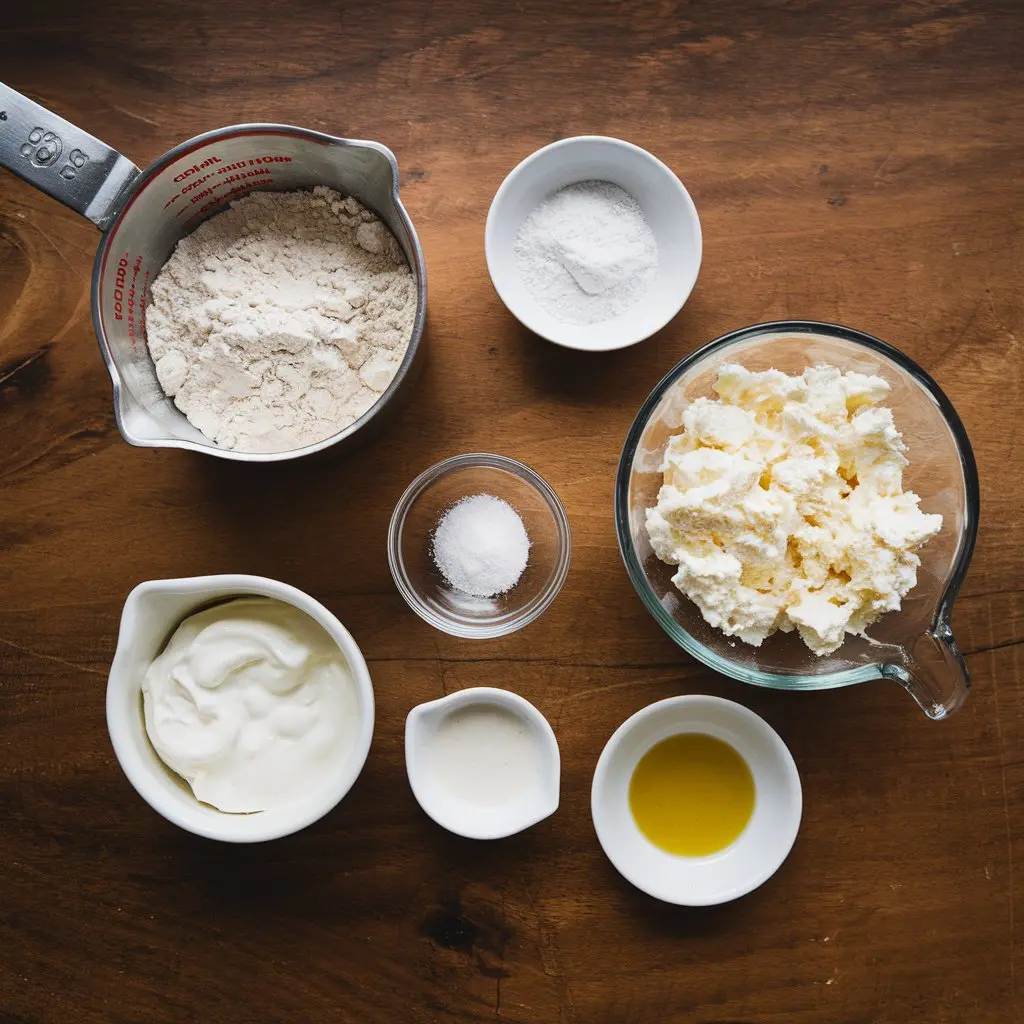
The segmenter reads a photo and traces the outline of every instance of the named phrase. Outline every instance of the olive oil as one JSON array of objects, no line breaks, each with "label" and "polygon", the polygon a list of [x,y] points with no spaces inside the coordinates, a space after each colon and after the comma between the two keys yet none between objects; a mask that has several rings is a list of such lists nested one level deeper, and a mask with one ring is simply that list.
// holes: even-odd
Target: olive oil
[{"label": "olive oil", "polygon": [[629,803],[634,818],[641,831],[654,845],[671,854],[695,857],[706,856],[724,849],[739,837],[751,817],[755,801],[754,779],[747,763],[730,744],[704,733],[688,732],[672,736],[656,744],[641,757],[633,773],[629,788]]}]

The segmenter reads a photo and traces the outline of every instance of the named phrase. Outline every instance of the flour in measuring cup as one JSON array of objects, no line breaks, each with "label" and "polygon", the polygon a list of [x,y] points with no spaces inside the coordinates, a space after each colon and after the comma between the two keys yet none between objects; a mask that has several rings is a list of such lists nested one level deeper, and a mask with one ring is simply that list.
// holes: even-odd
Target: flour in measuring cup
[{"label": "flour in measuring cup", "polygon": [[417,303],[416,282],[394,237],[378,217],[355,200],[322,186],[311,191],[250,193],[182,239],[154,281],[146,318],[147,341],[161,386],[195,427],[223,447],[246,452],[283,452],[321,441],[350,425],[371,408],[396,375],[410,342]]}]

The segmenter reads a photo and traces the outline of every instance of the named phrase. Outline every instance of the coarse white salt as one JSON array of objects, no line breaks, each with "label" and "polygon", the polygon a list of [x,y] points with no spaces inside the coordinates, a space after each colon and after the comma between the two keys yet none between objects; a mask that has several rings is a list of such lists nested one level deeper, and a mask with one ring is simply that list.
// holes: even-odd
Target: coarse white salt
[{"label": "coarse white salt", "polygon": [[432,555],[438,570],[453,588],[475,597],[487,598],[506,593],[517,584],[528,563],[530,540],[522,519],[509,503],[490,494],[478,494],[461,499],[442,516],[433,535]]}]

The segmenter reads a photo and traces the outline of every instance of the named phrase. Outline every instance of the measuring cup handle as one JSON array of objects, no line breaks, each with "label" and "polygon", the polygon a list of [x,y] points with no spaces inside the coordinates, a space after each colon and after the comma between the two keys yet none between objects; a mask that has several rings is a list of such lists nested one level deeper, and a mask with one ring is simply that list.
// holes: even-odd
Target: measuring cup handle
[{"label": "measuring cup handle", "polygon": [[942,719],[960,707],[968,697],[971,683],[966,663],[956,643],[948,622],[942,620],[923,633],[902,650],[901,662],[881,665],[881,675],[898,680],[908,691],[931,719]]},{"label": "measuring cup handle", "polygon": [[97,139],[0,82],[0,164],[42,191],[86,217],[103,230],[110,224],[120,208],[127,187],[141,171],[132,162]]}]

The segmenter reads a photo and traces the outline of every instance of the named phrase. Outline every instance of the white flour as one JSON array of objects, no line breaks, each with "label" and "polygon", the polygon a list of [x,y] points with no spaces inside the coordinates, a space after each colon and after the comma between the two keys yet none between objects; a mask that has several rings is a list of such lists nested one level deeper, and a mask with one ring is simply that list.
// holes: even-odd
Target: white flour
[{"label": "white flour", "polygon": [[584,181],[565,187],[541,203],[523,223],[512,250],[525,288],[547,312],[563,322],[584,325],[607,321],[625,312],[639,301],[651,285],[658,267],[658,251],[654,235],[638,203],[622,188],[605,181]]},{"label": "white flour", "polygon": [[223,447],[250,452],[280,452],[319,442],[351,424],[373,405],[396,374],[410,341],[417,300],[415,280],[394,238],[378,217],[355,201],[322,186],[310,192],[253,192],[182,239],[154,281],[146,322],[147,340],[161,386],[196,427]]}]

